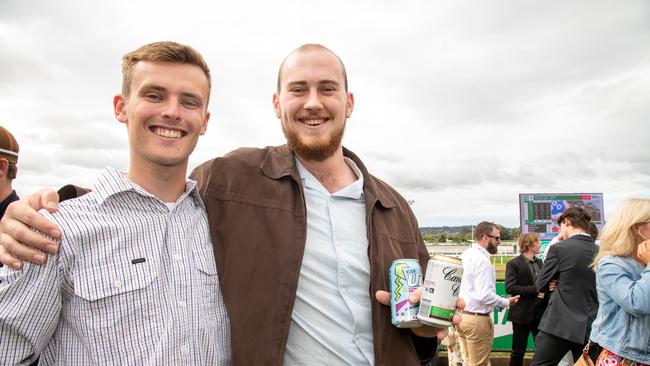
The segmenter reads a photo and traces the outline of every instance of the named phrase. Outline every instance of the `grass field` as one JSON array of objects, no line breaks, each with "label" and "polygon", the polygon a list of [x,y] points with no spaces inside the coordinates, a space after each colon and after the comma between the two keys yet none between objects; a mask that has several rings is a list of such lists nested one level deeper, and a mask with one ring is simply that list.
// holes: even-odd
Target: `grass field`
[{"label": "grass field", "polygon": [[496,279],[499,280],[503,281],[505,278],[505,271],[507,262],[509,261],[514,257],[510,256],[491,256],[491,261],[495,268],[496,275]]}]

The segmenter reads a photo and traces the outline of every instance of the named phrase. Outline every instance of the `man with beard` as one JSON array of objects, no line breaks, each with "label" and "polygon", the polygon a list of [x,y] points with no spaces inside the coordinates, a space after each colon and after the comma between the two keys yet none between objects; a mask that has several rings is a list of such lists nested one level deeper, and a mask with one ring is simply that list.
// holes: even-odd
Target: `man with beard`
[{"label": "man with beard", "polygon": [[510,306],[518,301],[519,295],[507,298],[502,298],[496,294],[496,277],[494,268],[490,261],[490,256],[497,253],[497,247],[500,242],[500,227],[496,224],[484,221],[475,226],[474,235],[475,243],[462,254],[463,272],[460,295],[465,301],[465,309],[461,310],[462,320],[458,327],[458,332],[464,361],[468,366],[481,365],[488,365],[493,338],[494,330],[491,314],[494,308],[501,310]]},{"label": "man with beard", "polygon": [[[417,258],[425,269],[429,256],[420,234],[417,222],[407,202],[387,184],[371,175],[356,155],[342,146],[341,142],[346,122],[354,108],[354,96],[349,92],[344,64],[333,52],[321,45],[307,44],[293,51],[280,65],[277,89],[273,97],[273,107],[287,139],[286,145],[261,149],[243,148],[203,164],[194,171],[191,177],[197,180],[208,215],[223,296],[231,322],[233,364],[245,365],[290,365],[339,364],[372,365],[419,364],[432,358],[437,348],[435,336],[442,330],[425,326],[411,331],[398,329],[390,323],[390,310],[387,306],[388,269],[394,259]],[[29,258],[29,252],[4,234],[1,242],[18,257]],[[4,220],[3,231],[17,237],[18,222]],[[45,249],[50,242],[31,237],[32,245]],[[29,216],[16,206],[12,218]],[[50,227],[27,220],[31,224],[48,233]],[[0,246],[0,259],[14,262]],[[21,232],[21,239],[30,235]]]}]

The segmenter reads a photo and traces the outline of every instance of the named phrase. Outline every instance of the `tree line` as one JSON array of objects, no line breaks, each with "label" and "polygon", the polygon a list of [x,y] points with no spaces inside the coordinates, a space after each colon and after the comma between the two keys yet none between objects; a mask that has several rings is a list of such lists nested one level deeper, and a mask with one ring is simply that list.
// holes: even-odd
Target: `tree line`
[{"label": "tree line", "polygon": [[[427,228],[420,229],[423,240],[427,243],[456,243],[454,244],[470,243],[472,239],[472,226],[464,226],[460,227]],[[503,227],[501,233],[501,241],[508,241],[517,240],[520,235],[520,228],[509,228]]]}]

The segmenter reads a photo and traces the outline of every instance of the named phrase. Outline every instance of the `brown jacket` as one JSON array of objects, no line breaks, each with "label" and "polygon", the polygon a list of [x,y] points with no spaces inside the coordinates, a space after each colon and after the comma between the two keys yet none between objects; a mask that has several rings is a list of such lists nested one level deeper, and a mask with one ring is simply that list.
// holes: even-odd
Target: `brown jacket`
[{"label": "brown jacket", "polygon": [[[192,173],[191,178],[197,180],[208,214],[220,282],[231,325],[233,359],[234,365],[282,365],[306,239],[306,210],[301,181],[294,162],[294,156],[287,145],[262,149],[243,148],[202,164]],[[416,219],[405,200],[387,184],[369,174],[359,159],[351,152],[344,149],[344,154],[353,160],[364,175],[364,192],[366,204],[371,279],[368,294],[372,299],[372,313],[375,365],[418,365],[420,360],[432,357],[437,345],[435,339],[414,337],[409,330],[401,330],[391,325],[390,307],[381,304],[374,299],[375,291],[388,289],[388,269],[395,258],[418,258],[424,270],[429,256],[421,237]]]}]

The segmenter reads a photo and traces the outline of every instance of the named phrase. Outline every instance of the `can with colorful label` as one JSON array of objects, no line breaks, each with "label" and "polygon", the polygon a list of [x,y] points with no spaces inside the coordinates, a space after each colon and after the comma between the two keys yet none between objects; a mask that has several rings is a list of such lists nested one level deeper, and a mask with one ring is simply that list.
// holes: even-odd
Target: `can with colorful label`
[{"label": "can with colorful label", "polygon": [[418,312],[418,305],[410,303],[408,299],[411,293],[422,285],[422,274],[420,266],[417,260],[413,259],[398,259],[393,262],[389,270],[390,292],[392,324],[399,328],[414,328],[422,325],[418,320],[417,316]]},{"label": "can with colorful label", "polygon": [[438,255],[433,255],[429,261],[427,267],[421,299],[419,311],[417,317],[421,323],[437,327],[449,327],[452,323],[452,318],[456,309],[456,302],[459,295],[463,270],[461,258]]}]

